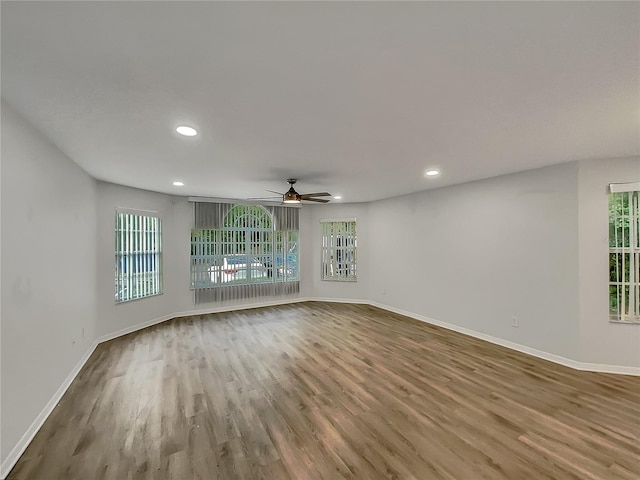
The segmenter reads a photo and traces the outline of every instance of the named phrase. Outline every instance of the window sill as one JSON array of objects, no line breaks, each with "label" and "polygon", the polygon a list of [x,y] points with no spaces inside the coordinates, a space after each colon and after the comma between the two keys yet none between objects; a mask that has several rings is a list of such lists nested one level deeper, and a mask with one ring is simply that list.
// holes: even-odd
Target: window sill
[{"label": "window sill", "polygon": [[162,295],[163,295],[163,292],[159,292],[159,293],[136,298],[132,299],[124,300],[115,302],[115,305],[119,305],[126,304],[137,301],[155,297]]},{"label": "window sill", "polygon": [[609,319],[609,323],[611,324],[615,324],[634,325],[640,325],[640,321],[623,321],[619,320]]}]

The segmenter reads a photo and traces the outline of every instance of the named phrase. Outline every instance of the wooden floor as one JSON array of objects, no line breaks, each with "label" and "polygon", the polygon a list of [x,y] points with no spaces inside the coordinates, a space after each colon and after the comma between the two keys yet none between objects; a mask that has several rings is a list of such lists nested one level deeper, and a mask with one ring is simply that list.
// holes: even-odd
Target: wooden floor
[{"label": "wooden floor", "polygon": [[580,372],[371,307],[339,304],[303,303],[291,305],[177,319],[100,345],[8,477],[12,480],[241,479],[470,479],[640,479],[640,378]]}]

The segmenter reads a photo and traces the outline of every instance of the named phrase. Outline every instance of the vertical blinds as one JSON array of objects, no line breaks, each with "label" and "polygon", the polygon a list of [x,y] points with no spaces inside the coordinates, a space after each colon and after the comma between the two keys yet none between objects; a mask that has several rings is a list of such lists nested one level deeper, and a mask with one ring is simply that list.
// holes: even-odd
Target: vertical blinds
[{"label": "vertical blinds", "polygon": [[[631,190],[620,190],[609,195],[609,311],[610,319],[615,321],[640,323],[640,192]],[[635,184],[636,188],[640,188],[640,184]]]},{"label": "vertical blinds", "polygon": [[239,303],[248,298],[294,295],[299,292],[298,249],[299,208],[203,202],[194,202],[194,219],[191,240],[191,286],[196,304],[211,302]]},{"label": "vertical blinds", "polygon": [[154,216],[132,214],[117,211],[115,221],[115,302],[123,302],[162,293],[161,257],[162,247],[161,218]]},{"label": "vertical blinds", "polygon": [[339,219],[335,220],[321,219],[322,237],[322,256],[321,260],[322,272],[322,280],[349,281],[357,281],[357,276],[356,268],[357,264],[357,244],[356,223],[355,219]]},{"label": "vertical blinds", "polygon": [[[232,208],[239,204],[223,203],[199,202],[194,202],[194,229],[219,229],[223,228],[223,223],[227,215]],[[267,205],[269,206],[258,206],[271,214],[274,230],[284,231],[287,230],[299,230],[299,208]],[[255,205],[241,205],[244,207],[255,207]]]}]

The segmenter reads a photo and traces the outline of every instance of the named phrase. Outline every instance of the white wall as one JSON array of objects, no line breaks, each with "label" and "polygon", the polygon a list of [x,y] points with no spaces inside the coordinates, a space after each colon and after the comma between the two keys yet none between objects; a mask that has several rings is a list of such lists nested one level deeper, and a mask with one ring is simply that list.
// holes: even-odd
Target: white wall
[{"label": "white wall", "polygon": [[[369,297],[369,259],[370,255],[369,224],[369,204],[336,204],[325,205],[311,205],[305,204],[302,209],[305,230],[301,230],[301,240],[303,251],[301,255],[302,268],[301,272],[302,284],[301,288],[303,296],[327,299],[367,301]],[[346,219],[355,217],[358,237],[357,264],[357,282],[321,281],[321,219]]]},{"label": "white wall", "polygon": [[[574,360],[578,352],[578,244],[577,163],[570,163],[376,202],[370,205],[370,299],[378,303]],[[511,326],[513,315],[518,317],[519,329]]]},{"label": "white wall", "polygon": [[[606,184],[615,181],[631,181],[633,172],[639,175],[638,158],[612,161],[576,162],[365,204],[304,205],[301,211],[301,298],[325,298],[374,302],[580,362],[639,367],[640,327],[610,324],[606,319],[606,241],[607,231]],[[207,304],[195,306],[189,287],[189,236],[193,206],[184,198],[98,182],[98,336],[107,335],[182,313],[214,311],[237,305]],[[115,305],[113,297],[113,235],[115,207],[157,211],[163,216],[164,244],[164,292],[161,296]],[[359,235],[358,254],[358,282],[328,282],[320,280],[320,218],[357,218]],[[270,299],[259,299],[241,303],[245,306],[262,304]],[[518,317],[519,328],[510,326],[514,315]]]},{"label": "white wall", "polygon": [[587,161],[579,163],[579,249],[580,267],[579,271],[580,285],[580,344],[579,360],[590,363],[633,366],[640,367],[640,325],[609,323],[608,318],[608,183],[640,182],[640,156],[626,159]]},{"label": "white wall", "polygon": [[[98,338],[182,314],[223,310],[230,307],[244,307],[278,301],[272,298],[260,298],[247,301],[194,305],[192,293],[189,289],[190,230],[192,225],[192,205],[186,198],[157,193],[98,181],[98,194],[97,293]],[[368,297],[369,258],[368,229],[368,204],[363,204],[304,205],[300,213],[300,263],[301,277],[300,294],[286,299],[314,297],[366,301]],[[158,296],[115,305],[113,277],[114,273],[113,240],[116,207],[159,212],[163,219],[163,269],[164,293]],[[321,241],[320,218],[348,218],[357,217],[360,239],[358,247],[358,282],[324,282],[320,280],[320,249]]]},{"label": "white wall", "polygon": [[[99,337],[163,318],[187,310],[194,310],[192,299],[189,289],[189,266],[191,215],[190,204],[183,198],[106,183],[98,181],[98,226],[97,263],[98,267],[97,294],[98,335]],[[115,213],[117,207],[156,212],[162,217],[163,239],[163,293],[157,296],[116,304],[114,288],[114,247]]]},{"label": "white wall", "polygon": [[[609,324],[606,317],[606,185],[610,182],[639,180],[639,158],[614,161],[571,163],[365,204],[305,205],[301,212],[301,298],[325,298],[369,301],[567,358],[583,362],[640,367],[640,327]],[[195,307],[189,285],[189,259],[192,206],[186,199],[91,180],[89,176],[3,103],[2,114],[2,228],[1,232],[2,272],[1,408],[2,426],[0,451],[3,462],[95,340],[189,312],[215,311],[239,305],[206,304]],[[114,301],[114,220],[117,207],[159,212],[163,218],[164,294],[118,305]],[[324,282],[320,280],[320,218],[352,218],[358,221],[358,283]],[[270,299],[257,299],[244,305],[258,305]],[[519,328],[510,326],[514,315],[518,318]]]},{"label": "white wall", "polygon": [[2,394],[1,405],[2,415],[0,457],[4,461],[90,347],[96,335],[96,188],[95,181],[8,106],[2,102],[2,167],[1,190],[2,201],[1,282],[2,292],[1,315]]},{"label": "white wall", "polygon": [[[192,227],[193,205],[184,197],[172,196],[98,181],[98,243],[97,254],[98,274],[97,287],[98,337],[102,337],[184,314],[200,312],[210,312],[275,302],[280,299],[262,298],[232,302],[194,305],[193,295],[190,289],[190,231]],[[116,304],[114,300],[114,243],[115,211],[117,207],[158,212],[163,220],[163,293],[157,296]],[[301,235],[306,236],[305,227],[308,223],[301,217]],[[287,300],[301,297],[302,291],[300,295],[288,296]],[[303,245],[301,256],[306,249]]]},{"label": "white wall", "polygon": [[[173,196],[97,181],[98,206],[97,211],[98,242],[97,247],[97,298],[98,338],[182,314],[223,310],[232,307],[243,307],[279,301],[272,298],[257,298],[248,301],[194,305],[192,293],[189,288],[190,231],[193,217],[192,204],[183,197]],[[368,231],[368,204],[363,204],[331,205],[304,205],[300,212],[300,265],[301,277],[300,294],[286,299],[314,297],[364,301],[368,299],[369,256]],[[163,217],[163,295],[118,304],[114,303],[114,233],[115,211],[117,207],[158,212]],[[357,217],[360,239],[358,247],[358,282],[322,282],[320,272],[321,218],[348,218]]]}]

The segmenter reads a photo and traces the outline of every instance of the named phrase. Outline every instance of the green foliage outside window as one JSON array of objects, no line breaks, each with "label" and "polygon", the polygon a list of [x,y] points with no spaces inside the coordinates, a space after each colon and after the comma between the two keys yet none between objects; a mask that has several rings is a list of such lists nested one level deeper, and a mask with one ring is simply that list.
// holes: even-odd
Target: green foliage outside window
[{"label": "green foliage outside window", "polygon": [[639,191],[611,193],[609,197],[609,311],[611,320],[632,321],[640,321],[640,211],[638,207]]}]

